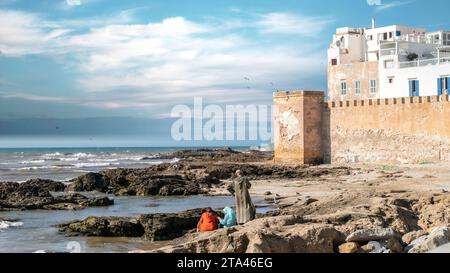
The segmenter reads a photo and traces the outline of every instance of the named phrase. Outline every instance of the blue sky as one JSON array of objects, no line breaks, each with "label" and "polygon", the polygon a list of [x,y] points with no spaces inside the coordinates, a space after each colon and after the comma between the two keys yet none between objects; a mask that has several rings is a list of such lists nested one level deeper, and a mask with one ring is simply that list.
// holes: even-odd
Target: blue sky
[{"label": "blue sky", "polygon": [[[61,127],[78,119],[100,118],[98,122],[113,117],[136,118],[163,121],[169,116],[171,108],[177,104],[192,104],[194,96],[203,96],[204,102],[222,105],[243,103],[270,104],[272,92],[277,89],[307,89],[324,90],[326,86],[326,49],[336,28],[343,26],[370,26],[371,18],[375,17],[378,25],[410,25],[430,29],[450,29],[448,14],[450,3],[446,0],[347,0],[343,1],[257,0],[154,0],[150,1],[138,0],[0,0],[0,121],[7,122],[8,126],[0,126],[0,135],[21,135],[22,120],[57,119]],[[26,135],[54,133],[36,128],[34,132],[22,131]],[[0,137],[0,147],[14,144]],[[159,131],[157,135],[170,137],[170,132]],[[109,122],[102,127],[113,126]]]}]

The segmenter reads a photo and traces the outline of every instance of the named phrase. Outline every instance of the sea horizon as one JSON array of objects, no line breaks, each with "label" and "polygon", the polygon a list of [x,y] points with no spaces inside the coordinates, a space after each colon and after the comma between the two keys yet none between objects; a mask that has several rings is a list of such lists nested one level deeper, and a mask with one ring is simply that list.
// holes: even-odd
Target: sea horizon
[{"label": "sea horizon", "polygon": [[0,182],[24,182],[31,179],[47,179],[65,182],[69,181],[83,174],[91,172],[98,172],[105,169],[126,168],[144,168],[162,163],[175,162],[179,159],[166,156],[174,152],[184,150],[209,149],[221,149],[227,147],[237,151],[244,151],[254,149],[260,149],[260,147],[240,146],[173,146],[171,147],[57,147],[23,148],[0,148]]}]

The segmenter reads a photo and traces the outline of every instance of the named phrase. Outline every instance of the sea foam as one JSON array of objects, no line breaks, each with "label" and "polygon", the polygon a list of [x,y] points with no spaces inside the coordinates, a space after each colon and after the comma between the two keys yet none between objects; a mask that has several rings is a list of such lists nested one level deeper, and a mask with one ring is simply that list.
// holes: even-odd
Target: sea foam
[{"label": "sea foam", "polygon": [[23,225],[23,222],[18,222],[4,221],[0,221],[0,230],[4,230],[9,228],[12,227],[19,227]]}]

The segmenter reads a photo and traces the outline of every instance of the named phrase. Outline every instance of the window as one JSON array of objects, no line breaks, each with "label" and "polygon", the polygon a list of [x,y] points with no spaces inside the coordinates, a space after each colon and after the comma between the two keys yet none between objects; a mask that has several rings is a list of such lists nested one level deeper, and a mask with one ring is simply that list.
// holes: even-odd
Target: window
[{"label": "window", "polygon": [[347,93],[347,82],[345,81],[341,81],[341,95],[346,95]]},{"label": "window", "polygon": [[417,96],[419,96],[419,80],[414,79],[410,79],[412,80],[409,80],[409,93],[410,97]]},{"label": "window", "polygon": [[447,93],[448,95],[450,84],[450,77],[446,77],[444,76],[438,79],[438,95],[441,95]]},{"label": "window", "polygon": [[[372,41],[373,39],[373,35],[368,35],[367,38],[367,40]],[[450,37],[450,36],[449,35],[449,37]]]},{"label": "window", "polygon": [[396,36],[399,37],[401,36],[401,31],[396,31]]},{"label": "window", "polygon": [[394,68],[394,61],[392,60],[385,60],[384,63],[384,67],[387,69]]},{"label": "window", "polygon": [[383,40],[387,40],[388,38],[388,33],[383,33]]},{"label": "window", "polygon": [[360,95],[361,93],[361,81],[355,81],[355,93],[356,95]]},{"label": "window", "polygon": [[331,65],[334,66],[338,65],[337,64],[337,59],[332,59],[331,61]]},{"label": "window", "polygon": [[390,39],[393,38],[393,32],[391,32],[390,31],[389,36]]},{"label": "window", "polygon": [[370,92],[372,93],[376,93],[377,91],[377,81],[375,80],[370,80]]},{"label": "window", "polygon": [[389,77],[388,80],[389,84],[392,84],[394,82],[394,78],[393,77]]}]

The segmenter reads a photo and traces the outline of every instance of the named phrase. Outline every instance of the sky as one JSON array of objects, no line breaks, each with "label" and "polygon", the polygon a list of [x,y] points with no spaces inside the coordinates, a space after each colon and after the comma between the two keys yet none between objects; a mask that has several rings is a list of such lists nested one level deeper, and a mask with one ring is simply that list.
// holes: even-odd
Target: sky
[{"label": "sky", "polygon": [[178,104],[192,105],[195,97],[201,97],[205,104],[229,105],[240,104],[270,105],[273,91],[294,89],[326,90],[326,51],[336,28],[345,26],[370,27],[372,17],[376,18],[378,26],[394,24],[421,27],[431,30],[450,29],[448,13],[450,6],[449,0],[349,0],[341,1],[271,0],[128,0],[0,0],[0,147],[16,147],[56,145],[69,146],[86,145],[86,139],[95,140],[89,145],[103,145],[106,137],[113,139],[108,145],[144,146],[165,146],[176,145],[170,137],[171,109]]}]

